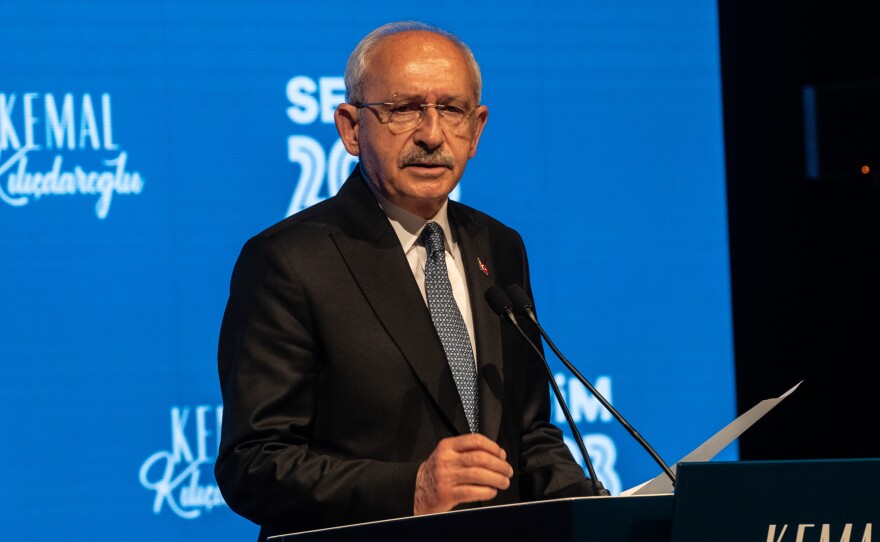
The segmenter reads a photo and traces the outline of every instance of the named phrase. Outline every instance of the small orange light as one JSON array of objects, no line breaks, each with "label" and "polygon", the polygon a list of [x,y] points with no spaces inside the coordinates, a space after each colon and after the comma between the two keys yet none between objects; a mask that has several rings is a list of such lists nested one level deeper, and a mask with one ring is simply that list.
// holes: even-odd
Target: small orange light
[{"label": "small orange light", "polygon": [[860,170],[862,174],[866,174],[866,175],[870,172],[870,168],[868,164],[861,166],[861,168]]}]

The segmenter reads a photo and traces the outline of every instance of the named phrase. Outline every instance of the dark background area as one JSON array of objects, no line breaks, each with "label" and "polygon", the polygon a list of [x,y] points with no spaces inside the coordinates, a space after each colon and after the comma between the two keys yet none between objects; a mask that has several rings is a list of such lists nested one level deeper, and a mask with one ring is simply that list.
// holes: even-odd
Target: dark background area
[{"label": "dark background area", "polygon": [[[868,3],[826,2],[769,3],[719,0],[728,192],[734,334],[739,412],[743,412],[761,400],[777,396],[802,379],[802,386],[739,439],[742,460],[880,457],[875,428],[878,424],[878,385],[875,376],[880,360],[880,220],[880,127],[877,114],[880,97],[878,18]],[[805,85],[817,89],[819,176],[808,176],[803,94]],[[873,168],[867,175],[858,171],[862,161]]]}]

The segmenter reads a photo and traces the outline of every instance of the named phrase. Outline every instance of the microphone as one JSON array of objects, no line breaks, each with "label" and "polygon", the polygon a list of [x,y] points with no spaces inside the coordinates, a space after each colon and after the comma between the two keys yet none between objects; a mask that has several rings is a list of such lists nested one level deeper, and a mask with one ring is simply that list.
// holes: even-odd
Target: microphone
[{"label": "microphone", "polygon": [[555,354],[575,377],[584,385],[631,435],[651,456],[675,486],[676,479],[675,475],[653,448],[647,442],[604,397],[594,387],[562,354],[539,323],[534,311],[534,305],[526,292],[518,285],[514,284],[505,288],[506,292],[513,301],[517,309],[528,316],[540,332],[542,336]]},{"label": "microphone", "polygon": [[584,443],[555,380],[553,373],[541,351],[528,336],[519,325],[514,314],[513,304],[507,294],[496,286],[491,286],[485,293],[485,298],[494,312],[512,324],[538,355],[542,361],[547,372],[549,382],[568,422],[583,457],[590,477],[594,492],[598,496],[610,496],[610,492],[604,487],[597,477],[591,460]]}]

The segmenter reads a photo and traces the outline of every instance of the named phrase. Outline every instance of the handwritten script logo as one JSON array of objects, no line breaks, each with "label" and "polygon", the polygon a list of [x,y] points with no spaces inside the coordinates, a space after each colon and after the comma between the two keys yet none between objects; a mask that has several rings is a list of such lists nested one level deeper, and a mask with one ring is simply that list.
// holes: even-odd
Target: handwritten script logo
[{"label": "handwritten script logo", "polygon": [[[109,94],[102,94],[100,101],[100,108],[96,108],[89,94],[83,94],[77,99],[69,93],[57,100],[54,95],[29,92],[21,95],[0,93],[0,200],[11,206],[20,207],[49,196],[96,196],[95,213],[100,220],[106,218],[114,194],[137,195],[143,190],[144,182],[139,172],[126,170],[128,156],[113,139],[111,99]],[[65,167],[65,159],[80,162],[76,165]],[[4,151],[15,151],[4,159]],[[82,166],[90,161],[91,166]]]},{"label": "handwritten script logo", "polygon": [[[218,487],[213,483],[202,483],[201,476],[205,471],[213,482],[212,472],[215,456],[208,456],[208,442],[213,439],[219,445],[220,424],[222,419],[222,406],[199,405],[195,407],[171,407],[171,450],[154,452],[142,465],[139,474],[139,480],[143,487],[154,492],[153,513],[159,515],[164,505],[181,518],[194,519],[218,506],[226,506]],[[194,420],[188,431],[186,429],[192,413]],[[214,431],[208,428],[212,423]]]}]

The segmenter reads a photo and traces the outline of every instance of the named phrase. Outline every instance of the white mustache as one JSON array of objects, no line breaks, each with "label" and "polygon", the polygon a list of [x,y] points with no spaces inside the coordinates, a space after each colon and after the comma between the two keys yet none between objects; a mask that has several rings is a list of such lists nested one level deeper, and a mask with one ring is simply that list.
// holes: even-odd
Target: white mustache
[{"label": "white mustache", "polygon": [[452,169],[455,165],[455,161],[454,157],[435,153],[429,153],[420,148],[414,148],[406,153],[398,159],[398,167],[403,168],[410,165],[424,165],[443,166]]}]

